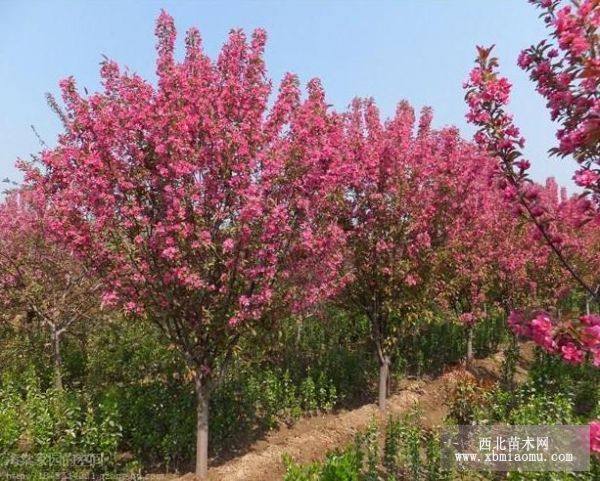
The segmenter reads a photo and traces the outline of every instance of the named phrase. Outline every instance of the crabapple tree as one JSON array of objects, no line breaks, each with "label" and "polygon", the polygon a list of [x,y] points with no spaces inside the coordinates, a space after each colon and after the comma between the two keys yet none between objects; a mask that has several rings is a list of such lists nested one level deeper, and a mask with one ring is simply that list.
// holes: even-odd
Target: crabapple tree
[{"label": "crabapple tree", "polygon": [[501,308],[506,301],[507,294],[514,295],[514,287],[508,285],[518,279],[518,275],[525,267],[526,260],[522,255],[512,256],[514,251],[519,250],[519,255],[524,252],[520,243],[521,227],[510,212],[510,204],[504,199],[501,191],[494,186],[495,165],[491,158],[483,159],[479,164],[470,164],[470,171],[463,173],[463,184],[459,187],[462,200],[462,208],[456,219],[448,224],[448,236],[444,247],[439,250],[436,256],[437,260],[438,277],[443,280],[438,303],[449,312],[454,312],[459,322],[467,329],[467,346],[466,361],[469,365],[473,357],[473,330],[476,323],[488,314],[488,309],[499,303]]},{"label": "crabapple tree", "polygon": [[98,316],[100,304],[99,285],[82,263],[75,258],[72,252],[59,243],[51,231],[43,197],[38,192],[25,190],[12,190],[0,204],[0,296],[1,318],[6,322],[18,321],[17,325],[25,329],[30,329],[40,325],[49,336],[52,353],[55,389],[63,389],[62,372],[61,341],[73,326],[84,322],[88,323]]},{"label": "crabapple tree", "polygon": [[154,322],[183,355],[193,377],[197,398],[197,439],[196,472],[202,479],[207,475],[209,395],[229,364],[243,334],[260,324],[271,328],[284,311],[298,311],[332,294],[339,283],[344,235],[327,206],[339,196],[336,166],[343,125],[337,115],[330,113],[319,81],[310,81],[307,98],[301,101],[297,78],[286,74],[273,105],[269,105],[270,82],[266,77],[263,56],[265,32],[257,29],[249,40],[241,31],[233,30],[215,62],[202,52],[199,32],[192,28],[187,32],[184,60],[174,59],[176,34],[173,19],[163,11],[157,21],[157,85],[120,69],[116,63],[106,60],[101,66],[102,91],[85,96],[79,93],[72,77],[61,82],[66,130],[59,138],[57,147],[41,153],[41,167],[32,166],[27,174],[30,183],[43,190],[52,206],[53,228],[96,271],[103,281],[103,303],[122,307],[129,315]]},{"label": "crabapple tree", "polygon": [[379,407],[385,411],[391,357],[397,348],[400,329],[420,320],[432,309],[436,292],[443,290],[442,279],[435,279],[436,253],[445,245],[450,230],[466,206],[462,199],[468,176],[476,175],[478,165],[487,158],[475,146],[462,140],[454,129],[435,131],[430,128],[431,111],[425,108],[416,129],[414,112],[406,102],[399,104],[394,118],[384,123],[380,120],[377,108],[371,100],[355,100],[346,118],[346,170],[342,175],[349,178],[342,221],[347,233],[347,256],[352,278],[345,291],[345,303],[368,319],[380,368],[379,385]]}]

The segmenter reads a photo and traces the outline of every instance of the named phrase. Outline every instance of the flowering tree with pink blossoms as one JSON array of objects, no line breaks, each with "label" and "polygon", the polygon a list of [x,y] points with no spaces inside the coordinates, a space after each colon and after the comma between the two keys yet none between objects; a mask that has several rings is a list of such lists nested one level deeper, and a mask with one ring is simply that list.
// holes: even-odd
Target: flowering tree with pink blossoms
[{"label": "flowering tree with pink blossoms", "polygon": [[[473,357],[473,330],[476,323],[488,315],[488,310],[497,307],[503,309],[515,302],[514,295],[521,291],[523,299],[529,291],[527,283],[523,281],[527,269],[534,265],[534,260],[523,242],[523,224],[510,213],[511,205],[494,185],[495,163],[489,158],[476,165],[471,165],[471,172],[465,172],[462,187],[463,210],[457,221],[450,224],[446,246],[438,253],[439,276],[443,279],[439,301],[449,312],[454,312],[458,320],[467,330],[467,347],[466,360],[468,365]],[[516,283],[520,285],[519,289],[515,288]]]},{"label": "flowering tree with pink blossoms", "polygon": [[[529,162],[522,157],[521,150],[525,142],[505,107],[509,99],[511,84],[497,73],[498,60],[490,55],[491,49],[479,48],[477,63],[465,85],[468,108],[467,120],[480,127],[474,139],[498,160],[502,175],[499,182],[508,197],[514,200],[517,213],[526,216],[536,229],[536,236],[556,257],[564,268],[591,300],[599,301],[600,293],[596,268],[586,273],[587,266],[597,266],[597,239],[600,226],[600,212],[598,200],[599,159],[598,154],[599,125],[598,120],[600,73],[598,58],[598,25],[600,21],[600,4],[594,0],[588,0],[567,5],[562,2],[550,0],[534,0],[534,4],[543,9],[542,18],[553,28],[552,37],[557,40],[557,47],[546,41],[524,51],[519,58],[519,65],[530,73],[540,93],[547,99],[552,118],[561,124],[557,134],[559,146],[550,152],[562,156],[573,155],[579,164],[574,179],[586,191],[571,199],[553,203],[528,176]],[[528,321],[529,316],[521,312],[512,313],[510,321],[516,332],[530,336],[546,349],[561,355],[566,361],[578,363],[588,357],[597,365],[600,361],[600,317],[587,313],[575,320],[553,319],[547,312],[534,313],[532,322]]]},{"label": "flowering tree with pink blossoms", "polygon": [[43,197],[36,192],[15,190],[9,193],[0,205],[0,320],[27,329],[41,326],[42,331],[47,333],[50,340],[54,373],[54,387],[59,390],[63,390],[61,345],[62,339],[75,324],[92,321],[98,315],[100,302],[97,282],[67,248],[59,244],[49,228]]},{"label": "flowering tree with pink blossoms", "polygon": [[391,357],[397,348],[400,330],[425,319],[428,310],[432,311],[436,293],[444,289],[442,279],[435,277],[436,255],[445,245],[450,231],[460,220],[466,205],[463,199],[469,176],[476,175],[486,158],[472,145],[462,140],[454,129],[435,131],[430,128],[431,112],[427,109],[422,113],[417,129],[413,109],[405,101],[399,105],[394,118],[384,123],[380,120],[377,108],[371,100],[355,100],[347,116],[345,152],[348,160],[344,175],[349,177],[343,221],[347,233],[348,257],[353,281],[347,286],[344,299],[351,308],[367,318],[371,326],[372,338],[380,367],[379,386],[379,407],[385,411]]},{"label": "flowering tree with pink blossoms", "polygon": [[263,58],[265,32],[257,29],[248,42],[242,31],[232,31],[215,63],[202,52],[198,30],[187,31],[185,57],[180,63],[174,57],[176,32],[172,18],[163,12],[157,23],[157,87],[134,74],[122,72],[113,61],[105,61],[100,69],[104,91],[87,96],[79,95],[72,77],[60,83],[65,105],[65,132],[59,137],[58,146],[41,154],[42,168],[30,168],[28,181],[44,191],[52,207],[53,228],[103,279],[105,305],[121,306],[129,315],[153,321],[182,353],[193,377],[198,400],[196,474],[203,478],[207,473],[208,427],[208,404],[211,391],[221,378],[243,335],[260,324],[271,328],[283,312],[298,311],[328,297],[343,280],[340,274],[344,236],[329,206],[341,196],[338,179],[342,125],[337,115],[330,113],[318,80],[309,83],[307,100],[301,101],[297,78],[287,74],[273,105],[269,107],[270,82],[266,79]]},{"label": "flowering tree with pink blossoms", "polygon": [[467,364],[473,358],[472,337],[475,324],[486,316],[489,310],[498,308],[508,314],[514,306],[537,305],[553,305],[558,295],[565,290],[563,272],[559,269],[547,248],[539,248],[531,238],[536,232],[521,218],[513,214],[513,202],[496,184],[497,165],[492,158],[480,160],[479,165],[468,165],[463,169],[461,185],[457,186],[462,208],[447,225],[448,231],[446,243],[436,254],[439,276],[442,280],[439,290],[438,300],[445,309],[455,313],[458,320],[467,329]]}]

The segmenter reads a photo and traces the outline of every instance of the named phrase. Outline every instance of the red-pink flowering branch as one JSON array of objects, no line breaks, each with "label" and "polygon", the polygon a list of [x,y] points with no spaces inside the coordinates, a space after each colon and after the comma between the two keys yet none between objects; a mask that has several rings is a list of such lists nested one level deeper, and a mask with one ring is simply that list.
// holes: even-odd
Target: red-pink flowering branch
[{"label": "red-pink flowering branch", "polygon": [[588,357],[594,366],[600,367],[600,316],[593,314],[580,316],[579,319],[558,323],[554,322],[548,314],[544,312],[535,313],[532,320],[521,311],[513,311],[510,315],[508,320],[509,324],[515,333],[532,339],[548,353],[560,355],[567,362],[573,364],[581,364]]},{"label": "red-pink flowering branch", "polygon": [[[599,100],[600,70],[598,60],[598,27],[600,19],[600,3],[596,0],[585,0],[567,5],[558,0],[531,0],[545,12],[541,16],[553,29],[552,37],[558,42],[556,48],[545,41],[522,52],[519,58],[519,65],[530,73],[531,79],[537,82],[537,91],[547,99],[552,118],[561,124],[557,134],[560,144],[550,152],[562,156],[573,155],[581,166],[574,177],[578,184],[588,190],[580,196],[556,203],[528,178],[529,162],[523,159],[520,150],[525,142],[506,110],[510,92],[510,82],[497,74],[498,60],[490,55],[491,49],[479,48],[477,63],[465,85],[468,108],[467,120],[480,127],[474,139],[499,161],[501,176],[500,184],[507,197],[519,202],[517,212],[525,212],[547,245],[552,250],[563,266],[592,299],[600,299],[596,274],[583,276],[581,266],[575,267],[574,258],[585,259],[583,263],[598,266],[586,253],[587,248],[594,255],[600,221],[599,186],[599,142],[600,137]],[[515,332],[531,337],[547,351],[559,354],[567,361],[578,363],[589,357],[598,365],[598,322],[594,316],[581,316],[578,321],[551,321],[549,314],[540,311],[529,324],[523,314],[514,312],[509,320]],[[568,232],[574,228],[575,234]]]},{"label": "red-pink flowering branch", "polygon": [[[477,65],[471,72],[468,80],[465,84],[466,94],[465,98],[469,107],[466,119],[480,128],[475,135],[475,141],[500,161],[499,166],[502,175],[499,183],[507,198],[515,200],[523,212],[527,214],[545,241],[563,265],[573,277],[591,296],[598,298],[598,291],[584,279],[563,252],[562,248],[563,238],[555,232],[552,226],[553,219],[547,207],[540,196],[540,190],[528,177],[529,161],[523,159],[520,149],[524,146],[524,140],[510,115],[506,113],[505,107],[509,100],[511,86],[507,79],[498,75],[497,71],[498,63],[496,58],[490,56],[491,49],[478,47]],[[590,202],[581,197],[579,223],[596,222],[595,216],[590,218]]]},{"label": "red-pink flowering branch", "polygon": [[542,10],[541,17],[551,30],[551,41],[545,40],[523,51],[519,57],[519,66],[530,74],[530,79],[536,83],[538,92],[545,98],[553,120],[561,124],[556,134],[559,141],[558,147],[551,150],[554,155],[565,156],[572,155],[580,165],[574,177],[577,184],[589,190],[597,205],[600,200],[600,40],[598,29],[600,25],[600,2],[596,0],[583,0],[566,3],[558,0],[529,0]]}]

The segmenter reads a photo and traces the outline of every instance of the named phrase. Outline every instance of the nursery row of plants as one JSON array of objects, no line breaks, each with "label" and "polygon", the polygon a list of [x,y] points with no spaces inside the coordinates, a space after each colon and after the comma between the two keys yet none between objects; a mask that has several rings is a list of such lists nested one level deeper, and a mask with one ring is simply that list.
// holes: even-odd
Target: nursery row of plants
[{"label": "nursery row of plants", "polygon": [[[299,465],[287,456],[284,460],[287,470],[282,481],[390,481],[409,480],[420,481],[493,480],[497,479],[553,481],[574,480],[596,480],[600,475],[600,464],[597,458],[592,457],[589,471],[575,472],[475,472],[448,468],[442,464],[440,427],[429,427],[423,423],[424,414],[418,407],[403,415],[389,417],[384,425],[374,419],[366,431],[358,433],[354,443],[342,449],[328,453],[324,460],[307,465]],[[526,382],[518,386],[508,384],[484,385],[466,376],[447,400],[449,413],[443,424],[470,424],[489,425],[499,423],[514,425],[567,425],[586,424],[600,414],[600,382],[598,371],[588,366],[567,366],[539,350]]]},{"label": "nursery row of plants", "polygon": [[[184,363],[152,327],[117,318],[82,335],[75,333],[65,338],[62,358],[63,389],[54,388],[54,373],[49,360],[52,354],[47,335],[40,329],[11,328],[3,332],[0,406],[2,469],[34,480],[52,470],[45,463],[22,464],[15,460],[66,456],[72,453],[104,454],[102,466],[83,466],[78,474],[102,473],[179,472],[189,470],[194,457],[195,435],[195,391]],[[301,416],[316,415],[373,401],[377,390],[377,364],[363,331],[369,327],[365,321],[357,325],[342,314],[332,312],[329,324],[308,318],[299,336],[295,319],[286,320],[279,339],[249,338],[251,345],[236,360],[236,366],[211,396],[211,457],[225,459],[244,449],[268,430],[282,424],[292,425]],[[418,333],[407,327],[402,343],[409,348],[395,356],[392,372],[392,383],[406,376],[424,376],[439,373],[447,364],[460,362],[466,354],[466,335],[462,325],[439,319],[419,328]],[[475,330],[474,353],[483,357],[491,353],[508,333],[502,329],[503,319],[499,317],[482,322]],[[448,340],[443,349],[439,344],[440,333]]]},{"label": "nursery row of plants", "polygon": [[210,456],[231,456],[262,432],[303,415],[371,401],[374,393],[383,412],[395,377],[440,372],[446,365],[488,353],[512,335],[533,340],[544,352],[583,369],[600,366],[600,227],[598,1],[586,0],[567,8],[558,1],[535,0],[551,30],[551,38],[524,51],[519,59],[559,124],[555,156],[572,157],[579,163],[574,177],[581,190],[571,196],[552,179],[538,184],[527,175],[530,164],[522,155],[524,141],[507,109],[511,88],[490,48],[479,47],[476,65],[464,85],[468,120],[478,128],[473,142],[463,138],[455,127],[433,128],[430,107],[418,113],[404,100],[390,119],[383,120],[373,99],[355,99],[346,109],[334,111],[318,78],[309,81],[304,92],[296,75],[286,74],[275,93],[264,62],[266,32],[233,30],[215,61],[203,52],[199,31],[188,29],[183,58],[175,56],[177,36],[173,18],[163,11],[156,21],[156,79],[146,80],[106,58],[100,66],[101,90],[90,93],[71,77],[60,82],[61,101],[48,94],[48,102],[65,129],[51,147],[45,143],[31,161],[18,161],[25,181],[4,195],[0,208],[0,325],[2,331],[1,450],[8,468],[44,471],[35,455],[52,454],[50,461],[73,468],[69,452],[101,456],[83,471],[183,469],[194,462],[197,476],[206,478]]}]

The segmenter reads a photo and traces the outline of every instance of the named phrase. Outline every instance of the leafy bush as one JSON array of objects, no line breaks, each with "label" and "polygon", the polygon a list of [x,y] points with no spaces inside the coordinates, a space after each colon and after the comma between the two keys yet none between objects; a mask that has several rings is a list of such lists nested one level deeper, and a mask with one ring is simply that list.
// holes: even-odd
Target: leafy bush
[{"label": "leafy bush", "polygon": [[361,454],[356,448],[349,448],[344,451],[329,453],[322,463],[315,463],[304,466],[295,463],[288,457],[284,457],[284,462],[286,466],[286,473],[284,477],[284,481],[361,481],[368,478],[363,478],[361,473],[362,459]]},{"label": "leafy bush", "polygon": [[284,454],[283,461],[286,467],[286,472],[283,479],[285,481],[319,481],[321,468],[321,463],[315,463],[304,466],[293,462],[293,460],[288,456]]},{"label": "leafy bush", "polygon": [[486,402],[486,392],[477,382],[474,378],[466,373],[463,373],[457,380],[446,401],[449,410],[448,417],[457,424],[471,424],[478,412]]},{"label": "leafy bush", "polygon": [[[49,471],[59,472],[68,468],[69,472],[84,475],[111,472],[118,468],[117,449],[122,436],[122,428],[118,422],[118,413],[115,405],[108,400],[97,404],[92,403],[88,395],[80,391],[59,391],[41,388],[39,379],[34,369],[30,368],[25,373],[20,387],[7,374],[3,377],[0,387],[0,453],[4,462],[3,469],[12,474],[21,474],[32,480],[43,478]],[[95,461],[83,462],[81,466],[77,466],[74,460],[74,456],[95,456]]]}]

